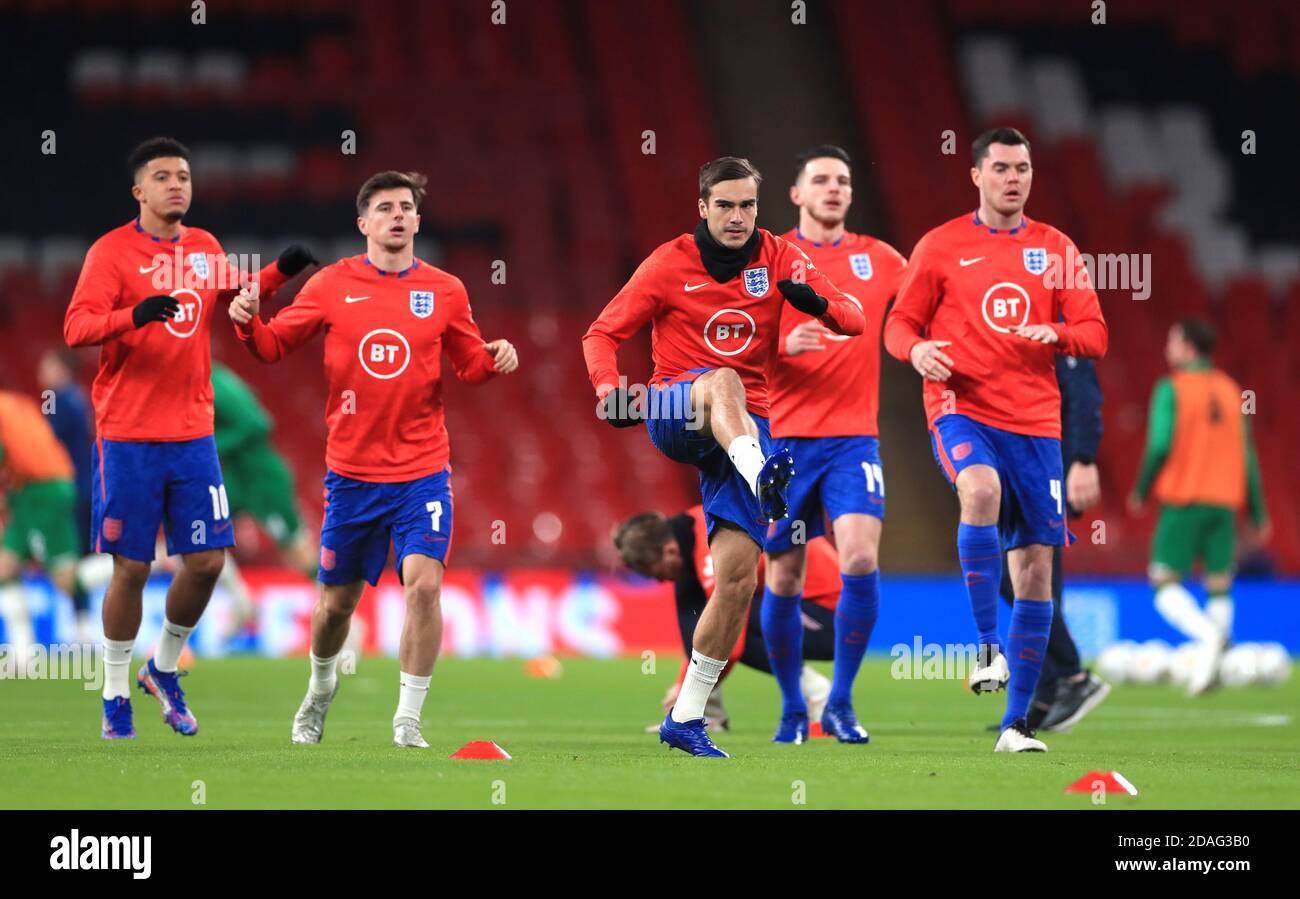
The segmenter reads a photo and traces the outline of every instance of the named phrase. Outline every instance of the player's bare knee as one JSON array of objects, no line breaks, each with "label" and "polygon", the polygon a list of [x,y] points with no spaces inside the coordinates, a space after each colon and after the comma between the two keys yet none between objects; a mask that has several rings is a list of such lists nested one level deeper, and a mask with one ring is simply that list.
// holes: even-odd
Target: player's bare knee
[{"label": "player's bare knee", "polygon": [[149,577],[152,563],[118,556],[114,556],[113,580],[124,586],[134,589],[143,589]]},{"label": "player's bare knee", "polygon": [[441,588],[440,578],[433,576],[421,576],[405,586],[405,596],[408,609],[427,614],[436,611],[439,605]]},{"label": "player's bare knee", "polygon": [[974,517],[984,520],[996,520],[999,513],[1001,493],[999,482],[995,479],[977,479],[959,486],[959,498],[964,517]]},{"label": "player's bare knee", "polygon": [[870,574],[876,570],[878,566],[877,552],[875,547],[866,546],[852,548],[846,551],[841,556],[841,571],[845,574],[857,576]]},{"label": "player's bare knee", "polygon": [[186,554],[183,558],[183,564],[186,572],[192,576],[206,580],[215,581],[220,575],[225,563],[225,550],[210,550],[201,552]]}]

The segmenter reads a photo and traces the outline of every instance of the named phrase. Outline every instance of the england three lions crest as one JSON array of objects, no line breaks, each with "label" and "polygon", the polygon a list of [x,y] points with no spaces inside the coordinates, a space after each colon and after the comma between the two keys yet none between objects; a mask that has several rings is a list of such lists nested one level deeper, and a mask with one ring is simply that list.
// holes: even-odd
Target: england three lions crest
[{"label": "england three lions crest", "polygon": [[768,270],[767,266],[763,266],[744,270],[742,274],[745,290],[752,296],[759,298],[766,296],[770,288]]},{"label": "england three lions crest", "polygon": [[1040,275],[1045,272],[1047,265],[1047,254],[1045,248],[1023,248],[1023,259],[1026,270],[1033,275]]},{"label": "england three lions crest", "polygon": [[410,308],[412,313],[417,317],[422,319],[430,317],[434,310],[434,291],[418,291],[412,290],[410,293]]},{"label": "england three lions crest", "polygon": [[189,254],[188,261],[191,268],[198,277],[205,281],[209,278],[210,272],[207,254],[199,252]]},{"label": "england three lions crest", "polygon": [[848,257],[853,272],[855,276],[862,280],[868,280],[872,278],[873,274],[873,270],[870,256],[864,252],[859,254],[852,254]]}]

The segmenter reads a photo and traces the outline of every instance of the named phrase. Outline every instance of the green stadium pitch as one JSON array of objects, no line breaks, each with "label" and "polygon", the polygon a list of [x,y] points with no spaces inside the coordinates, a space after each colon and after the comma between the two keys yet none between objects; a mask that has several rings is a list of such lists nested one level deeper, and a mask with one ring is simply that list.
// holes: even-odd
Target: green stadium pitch
[{"label": "green stadium pitch", "polygon": [[[1219,691],[1194,701],[1168,686],[1121,686],[1071,734],[1046,734],[1047,754],[995,755],[985,726],[1000,715],[1003,697],[974,697],[955,681],[896,681],[889,678],[889,659],[869,657],[857,684],[856,706],[873,739],[869,746],[845,746],[820,738],[800,747],[768,743],[780,702],[772,679],[741,668],[724,685],[733,729],[717,738],[732,760],[697,760],[663,746],[644,727],[662,716],[658,701],[676,671],[675,659],[660,658],[656,675],[641,674],[641,660],[566,660],[560,679],[528,678],[522,660],[448,659],[438,665],[423,720],[431,750],[399,750],[390,744],[397,680],[396,660],[366,657],[343,682],[320,746],[292,746],[289,725],[307,683],[306,661],[243,657],[199,660],[184,684],[201,726],[198,736],[186,739],[164,727],[155,701],[135,692],[137,741],[101,742],[99,696],[74,681],[11,681],[0,684],[6,725],[0,733],[0,806],[7,808],[958,808],[1096,808],[1093,795],[1064,793],[1068,785],[1089,770],[1120,771],[1140,793],[1105,797],[1106,809],[1300,807],[1300,772],[1294,760],[1300,741],[1300,677],[1281,687]],[[455,761],[448,757],[470,740],[495,740],[514,757],[509,761]]]}]

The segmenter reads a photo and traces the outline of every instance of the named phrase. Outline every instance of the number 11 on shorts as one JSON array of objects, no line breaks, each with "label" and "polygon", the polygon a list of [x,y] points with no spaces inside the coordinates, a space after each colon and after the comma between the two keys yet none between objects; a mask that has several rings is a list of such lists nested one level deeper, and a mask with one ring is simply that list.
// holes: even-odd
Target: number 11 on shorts
[{"label": "number 11 on shorts", "polygon": [[431,501],[426,503],[426,511],[431,512],[431,527],[434,532],[440,531],[440,520],[442,513],[442,505],[441,501]]}]

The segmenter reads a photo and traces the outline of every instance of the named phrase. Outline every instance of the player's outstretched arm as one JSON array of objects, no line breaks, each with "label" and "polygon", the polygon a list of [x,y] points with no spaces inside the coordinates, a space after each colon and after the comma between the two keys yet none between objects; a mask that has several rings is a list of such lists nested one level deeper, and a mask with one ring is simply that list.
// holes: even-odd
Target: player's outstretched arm
[{"label": "player's outstretched arm", "polygon": [[865,328],[865,315],[859,303],[846,295],[818,269],[801,249],[785,241],[781,241],[786,252],[785,261],[781,269],[788,276],[777,281],[777,289],[792,307],[816,319],[828,328],[840,334],[852,336],[861,334]]},{"label": "player's outstretched arm", "polygon": [[292,304],[284,308],[268,322],[263,322],[260,316],[261,293],[256,284],[242,289],[230,303],[228,310],[238,338],[257,359],[269,363],[275,362],[305,343],[324,327],[324,312],[317,298],[321,273],[316,273],[300,291]]},{"label": "player's outstretched arm", "polygon": [[[238,284],[244,287],[256,285],[262,297],[271,300],[282,286],[310,265],[319,265],[312,251],[303,245],[295,244],[285,248],[275,262],[264,267],[256,273],[238,271],[228,278],[227,283]],[[237,287],[218,292],[217,301],[232,301],[238,293]]]}]

